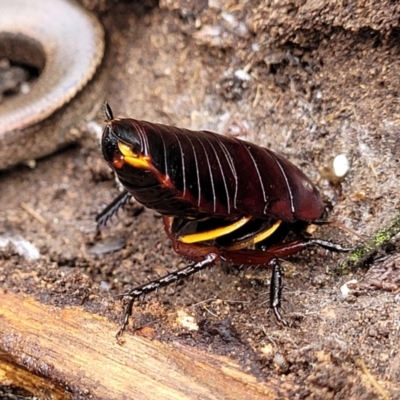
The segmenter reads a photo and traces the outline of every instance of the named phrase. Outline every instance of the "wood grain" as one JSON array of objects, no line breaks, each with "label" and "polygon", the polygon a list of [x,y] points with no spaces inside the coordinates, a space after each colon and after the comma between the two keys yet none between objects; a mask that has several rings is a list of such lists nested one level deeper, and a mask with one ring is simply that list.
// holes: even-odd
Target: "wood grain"
[{"label": "wood grain", "polygon": [[202,353],[196,349],[177,344],[166,344],[125,333],[123,343],[119,344],[115,338],[116,326],[104,318],[90,314],[76,307],[61,309],[41,304],[30,297],[6,292],[0,290],[0,359],[4,361],[0,366],[0,384],[12,380],[12,372],[5,373],[5,364],[10,368],[10,360],[23,371],[46,378],[52,383],[67,388],[72,397],[99,399],[228,399],[274,399],[278,382],[271,380],[268,384],[259,382],[254,377],[243,372],[237,363],[225,357]]}]

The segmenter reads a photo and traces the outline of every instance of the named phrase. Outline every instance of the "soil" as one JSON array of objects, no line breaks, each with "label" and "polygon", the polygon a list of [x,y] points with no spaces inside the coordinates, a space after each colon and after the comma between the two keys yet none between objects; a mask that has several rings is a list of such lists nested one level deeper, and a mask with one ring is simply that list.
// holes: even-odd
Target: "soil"
[{"label": "soil", "polygon": [[[319,3],[273,2],[214,2],[165,0],[153,9],[121,2],[112,6],[102,18],[109,34],[112,59],[107,97],[115,116],[129,117],[194,129],[205,129],[238,136],[279,152],[301,168],[319,187],[329,209],[329,219],[339,221],[368,238],[378,229],[389,225],[400,207],[400,146],[399,123],[400,51],[397,20],[390,17],[399,12],[393,2],[379,7],[395,7],[377,22],[372,12],[348,19],[354,10],[343,4],[340,10],[318,7]],[[376,399],[377,390],[359,365],[363,363],[372,376],[393,399],[400,398],[400,353],[399,238],[361,268],[342,276],[333,273],[343,255],[314,248],[282,262],[285,273],[283,314],[294,323],[293,329],[279,326],[268,309],[270,269],[246,269],[222,264],[147,297],[135,306],[128,331],[152,328],[155,340],[175,341],[234,358],[261,382],[273,375],[280,377],[282,394],[293,393],[292,398],[333,399]],[[119,187],[102,159],[98,137],[103,117],[98,116],[79,145],[38,161],[34,167],[22,166],[0,173],[0,235],[19,235],[39,249],[39,260],[26,260],[11,245],[0,251],[0,283],[5,289],[31,294],[44,303],[61,307],[77,305],[115,321],[117,332],[123,307],[117,294],[188,264],[173,252],[159,216],[133,202],[113,218],[97,239],[95,216],[119,194]],[[334,185],[322,173],[334,156],[345,153],[352,164],[344,181]],[[352,247],[359,239],[333,227],[316,227],[313,235]],[[348,296],[340,287],[354,279]]]}]

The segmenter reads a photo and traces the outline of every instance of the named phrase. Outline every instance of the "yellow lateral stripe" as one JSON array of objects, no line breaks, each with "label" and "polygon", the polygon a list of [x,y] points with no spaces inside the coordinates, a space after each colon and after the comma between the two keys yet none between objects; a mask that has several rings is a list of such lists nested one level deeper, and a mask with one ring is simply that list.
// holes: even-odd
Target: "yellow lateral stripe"
[{"label": "yellow lateral stripe", "polygon": [[252,237],[245,239],[234,244],[230,246],[229,247],[230,250],[239,250],[243,249],[248,248],[258,242],[260,242],[265,239],[272,235],[280,225],[281,221],[279,220],[277,221],[276,221],[274,225],[266,230],[259,233]]},{"label": "yellow lateral stripe", "polygon": [[238,229],[249,221],[252,217],[243,217],[230,225],[223,227],[203,232],[185,235],[180,237],[179,240],[184,243],[195,243],[208,240],[214,239],[219,237],[230,233]]},{"label": "yellow lateral stripe", "polygon": [[280,225],[282,221],[281,220],[277,220],[270,228],[265,231],[263,231],[258,234],[254,236],[252,241],[253,243],[257,243],[262,241],[272,235],[277,229]]}]

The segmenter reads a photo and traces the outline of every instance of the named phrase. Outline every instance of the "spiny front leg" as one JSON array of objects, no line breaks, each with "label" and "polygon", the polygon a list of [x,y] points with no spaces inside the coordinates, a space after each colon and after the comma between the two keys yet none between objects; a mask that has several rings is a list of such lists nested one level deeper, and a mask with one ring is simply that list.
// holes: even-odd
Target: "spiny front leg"
[{"label": "spiny front leg", "polygon": [[139,297],[150,293],[179,280],[184,279],[216,263],[219,259],[219,255],[215,253],[208,253],[203,260],[191,264],[179,270],[170,273],[162,277],[136,287],[118,296],[121,297],[131,297],[125,308],[123,318],[118,332],[116,336],[118,338],[121,336],[127,325],[132,312],[134,301]]},{"label": "spiny front leg", "polygon": [[132,196],[128,191],[124,191],[116,198],[103,210],[96,216],[97,228],[97,234],[99,233],[102,227],[106,226],[108,220],[118,212],[120,208],[122,208],[128,203]]}]

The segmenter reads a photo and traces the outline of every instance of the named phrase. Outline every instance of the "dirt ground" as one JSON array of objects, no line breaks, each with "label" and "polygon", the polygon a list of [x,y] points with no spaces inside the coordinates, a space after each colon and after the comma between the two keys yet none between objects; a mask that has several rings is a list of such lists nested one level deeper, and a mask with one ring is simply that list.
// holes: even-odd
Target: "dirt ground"
[{"label": "dirt ground", "polygon": [[[318,2],[301,3],[242,1],[163,1],[155,8],[136,7],[128,2],[115,4],[102,17],[110,38],[112,58],[107,99],[115,114],[194,129],[206,129],[238,136],[282,153],[317,183],[329,209],[329,219],[340,221],[366,237],[388,225],[400,208],[400,119],[399,96],[400,79],[399,11],[395,6],[384,15],[377,13],[358,14],[343,2],[341,10],[318,7]],[[222,265],[146,297],[142,305],[136,304],[128,331],[145,326],[153,329],[153,338],[163,341],[176,341],[237,359],[245,370],[263,381],[274,375],[281,379],[281,392],[300,399],[376,399],[379,393],[358,364],[362,363],[391,399],[400,398],[400,276],[399,238],[386,252],[379,254],[363,267],[342,277],[331,273],[344,256],[315,248],[285,260],[284,316],[295,323],[295,328],[280,328],[268,309],[270,271],[262,268],[254,270]],[[99,117],[80,144],[38,162],[34,168],[22,166],[0,173],[0,234],[20,235],[40,250],[40,260],[28,261],[10,246],[0,251],[0,283],[5,289],[32,294],[40,301],[57,306],[77,305],[115,321],[116,332],[123,311],[116,294],[187,264],[171,250],[159,216],[132,203],[108,224],[100,239],[95,240],[95,215],[118,195],[118,188],[101,155],[98,139],[93,133],[103,125]],[[320,174],[334,156],[345,152],[351,163],[350,173],[340,185],[333,185]],[[359,239],[333,227],[317,228],[313,235],[351,246]],[[345,299],[340,289],[349,280],[358,281]],[[26,210],[33,210],[46,220],[41,222]],[[192,325],[182,323],[192,316]]]}]

